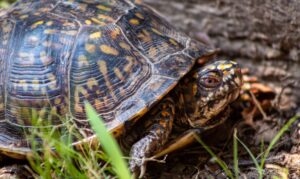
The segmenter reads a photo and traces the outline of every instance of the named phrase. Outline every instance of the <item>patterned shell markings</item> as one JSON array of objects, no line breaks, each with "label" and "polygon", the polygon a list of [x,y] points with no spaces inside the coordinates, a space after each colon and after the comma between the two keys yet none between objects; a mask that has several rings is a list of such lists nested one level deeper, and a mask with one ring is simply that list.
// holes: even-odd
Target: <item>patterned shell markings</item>
[{"label": "patterned shell markings", "polygon": [[[2,28],[0,37],[2,41],[0,62],[1,66],[0,73],[0,92],[6,99],[0,98],[0,120],[6,119],[10,123],[21,125],[31,125],[30,118],[33,108],[42,116],[47,116],[46,109],[63,116],[69,112],[75,119],[80,126],[87,126],[83,106],[84,100],[88,100],[105,120],[109,129],[115,128],[126,120],[131,119],[145,111],[176,85],[179,78],[189,71],[194,62],[190,56],[199,57],[205,53],[205,49],[192,41],[186,50],[187,37],[174,31],[170,25],[158,17],[149,9],[143,6],[135,6],[125,1],[108,1],[102,2],[88,1],[80,3],[74,2],[43,1],[32,3],[24,0],[26,8],[17,6],[5,17],[1,21],[2,27],[7,27],[6,31]],[[54,124],[61,123],[58,119],[52,118]]]}]

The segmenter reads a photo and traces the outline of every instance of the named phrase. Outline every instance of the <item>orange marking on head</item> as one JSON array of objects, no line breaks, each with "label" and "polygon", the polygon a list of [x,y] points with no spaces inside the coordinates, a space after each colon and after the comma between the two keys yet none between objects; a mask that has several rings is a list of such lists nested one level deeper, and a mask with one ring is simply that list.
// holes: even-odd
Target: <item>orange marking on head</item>
[{"label": "orange marking on head", "polygon": [[231,68],[233,65],[230,63],[226,64],[221,64],[217,66],[219,67],[216,67],[220,70],[223,70]]}]

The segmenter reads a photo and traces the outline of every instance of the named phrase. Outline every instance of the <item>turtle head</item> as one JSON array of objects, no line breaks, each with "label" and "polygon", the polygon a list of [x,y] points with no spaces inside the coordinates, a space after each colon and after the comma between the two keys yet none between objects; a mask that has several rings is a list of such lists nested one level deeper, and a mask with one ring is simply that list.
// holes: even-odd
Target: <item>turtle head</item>
[{"label": "turtle head", "polygon": [[212,63],[196,69],[193,74],[193,79],[190,87],[192,89],[189,95],[193,97],[191,103],[186,104],[188,110],[189,108],[188,121],[189,125],[194,128],[210,128],[215,126],[223,122],[228,116],[230,108],[228,107],[230,103],[237,99],[239,95],[242,84],[242,78],[241,71],[237,63],[232,61],[216,61]]}]

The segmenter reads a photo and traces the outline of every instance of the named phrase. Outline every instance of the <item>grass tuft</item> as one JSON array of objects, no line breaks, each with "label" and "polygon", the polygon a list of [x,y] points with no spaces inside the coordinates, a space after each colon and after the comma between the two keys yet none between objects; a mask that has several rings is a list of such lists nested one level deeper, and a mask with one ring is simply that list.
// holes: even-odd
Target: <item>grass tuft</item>
[{"label": "grass tuft", "polygon": [[223,170],[228,177],[232,179],[234,178],[232,173],[229,169],[226,163],[222,160],[207,146],[202,140],[199,136],[196,135],[194,136],[195,138],[203,147],[216,161]]},{"label": "grass tuft", "polygon": [[[263,179],[263,174],[265,162],[268,157],[270,153],[270,152],[275,145],[283,134],[284,134],[295,121],[300,118],[299,116],[294,116],[283,126],[270,143],[267,148],[263,153],[259,163],[258,157],[255,157],[254,155],[244,142],[242,142],[237,136],[237,132],[236,128],[234,131],[233,138],[233,156],[234,170],[234,174],[235,178],[239,178],[239,171],[240,173],[238,162],[238,142],[240,143],[247,152],[252,160],[259,174],[259,179]],[[195,135],[196,140],[200,143],[203,147],[216,161],[226,174],[229,178],[234,178],[232,173],[226,163],[217,156],[201,139],[201,138]],[[261,147],[264,147],[264,144],[261,144]]]},{"label": "grass tuft", "polygon": [[72,120],[65,119],[67,120],[60,119],[64,124],[60,126],[58,125],[51,125],[51,121],[42,119],[33,111],[32,127],[27,133],[28,141],[31,141],[32,153],[28,158],[30,165],[37,176],[47,179],[54,178],[76,178],[85,179],[108,178],[112,178],[114,175],[121,179],[130,179],[131,177],[129,170],[118,146],[115,140],[106,129],[104,124],[94,109],[88,104],[86,104],[87,115],[92,128],[95,132],[101,143],[101,146],[92,146],[88,143],[84,143],[80,145],[80,151],[72,145],[74,142],[82,140],[85,138],[81,133],[79,128],[75,126]]},{"label": "grass tuft", "polygon": [[116,141],[115,140],[106,129],[105,125],[102,121],[102,120],[94,109],[89,103],[85,103],[85,107],[87,115],[87,117],[91,124],[92,128],[95,132],[105,152],[110,159],[110,163],[111,163],[117,175],[120,179],[130,179],[131,177],[130,173],[124,159],[123,159],[121,151]]}]

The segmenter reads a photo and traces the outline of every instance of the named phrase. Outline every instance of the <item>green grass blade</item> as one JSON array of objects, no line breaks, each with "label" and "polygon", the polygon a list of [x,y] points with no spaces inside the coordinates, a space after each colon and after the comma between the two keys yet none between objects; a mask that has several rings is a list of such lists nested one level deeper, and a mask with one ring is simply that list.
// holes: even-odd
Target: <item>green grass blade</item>
[{"label": "green grass blade", "polygon": [[235,178],[237,179],[239,178],[239,174],[238,159],[238,149],[237,138],[236,140],[237,136],[237,130],[235,127],[234,131],[233,146],[233,156],[234,168]]},{"label": "green grass blade", "polygon": [[255,157],[251,151],[246,145],[246,144],[241,141],[237,136],[234,136],[239,143],[243,146],[250,156],[255,165],[257,170],[258,170],[259,176],[262,176],[263,171],[259,164],[258,163],[257,159]]},{"label": "green grass blade", "polygon": [[271,150],[275,144],[280,138],[289,128],[299,117],[299,116],[295,115],[297,116],[292,117],[281,129],[276,135],[270,143],[266,151],[265,152],[261,161],[261,167],[262,169],[265,163],[265,161],[269,154]]},{"label": "green grass blade", "polygon": [[228,177],[232,179],[234,178],[231,171],[229,169],[225,162],[218,157],[205,143],[201,140],[201,138],[196,135],[194,135],[195,138],[203,147],[212,157],[216,159],[216,161],[218,164],[224,171]]},{"label": "green grass blade", "polygon": [[91,124],[92,129],[94,130],[100,142],[103,149],[111,160],[111,163],[117,175],[120,179],[131,179],[131,176],[128,168],[125,161],[122,156],[120,148],[118,146],[116,141],[106,129],[105,125],[102,121],[102,120],[94,109],[90,104],[86,102],[85,105],[86,112],[87,116],[88,119]]}]

